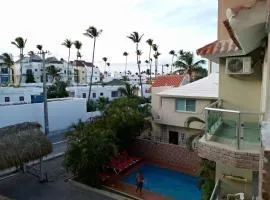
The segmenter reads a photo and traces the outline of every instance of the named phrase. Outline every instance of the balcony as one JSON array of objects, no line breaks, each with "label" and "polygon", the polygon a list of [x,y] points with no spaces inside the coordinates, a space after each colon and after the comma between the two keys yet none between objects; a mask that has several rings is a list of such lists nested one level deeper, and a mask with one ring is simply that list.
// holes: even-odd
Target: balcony
[{"label": "balcony", "polygon": [[219,161],[225,164],[228,163],[236,167],[241,167],[251,169],[258,170],[259,153],[260,145],[260,131],[261,127],[260,123],[262,118],[263,113],[234,110],[222,109],[222,100],[220,100],[205,108],[205,117],[206,121],[205,126],[205,135],[199,141],[199,155],[204,158],[215,161]]}]

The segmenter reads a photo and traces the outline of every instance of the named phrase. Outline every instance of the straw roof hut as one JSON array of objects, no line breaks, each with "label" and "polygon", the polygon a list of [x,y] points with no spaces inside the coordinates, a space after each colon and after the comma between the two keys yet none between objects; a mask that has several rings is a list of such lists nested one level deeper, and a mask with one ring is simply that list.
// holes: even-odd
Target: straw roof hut
[{"label": "straw roof hut", "polygon": [[23,123],[5,127],[0,129],[0,170],[8,168],[14,166],[20,166],[24,163],[35,160],[52,152],[52,145],[48,138],[44,135],[40,129],[40,124],[31,122]]}]

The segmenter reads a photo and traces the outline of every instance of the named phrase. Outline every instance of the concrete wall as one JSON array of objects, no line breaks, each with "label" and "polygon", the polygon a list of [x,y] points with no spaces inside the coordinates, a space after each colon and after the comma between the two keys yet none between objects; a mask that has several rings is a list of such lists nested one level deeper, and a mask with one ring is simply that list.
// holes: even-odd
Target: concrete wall
[{"label": "concrete wall", "polygon": [[[99,112],[94,112],[86,113],[86,99],[67,98],[66,100],[59,100],[49,101],[48,104],[49,126],[49,130],[52,132],[68,129],[72,124],[78,122],[79,118],[85,121],[91,117],[98,115]],[[24,104],[20,105],[0,106],[0,127],[4,127],[6,126],[24,122],[29,122],[34,121],[39,123],[44,126],[43,103],[37,103],[35,104]]]},{"label": "concrete wall", "polygon": [[199,169],[201,159],[198,157],[197,152],[191,151],[189,149],[181,147],[182,146],[173,145],[169,144],[157,143],[150,141],[145,140],[141,140],[137,139],[134,143],[131,148],[134,155],[140,156],[144,158],[145,159],[152,161],[161,162],[167,165],[175,166],[176,167],[185,169],[191,172],[196,175]]}]

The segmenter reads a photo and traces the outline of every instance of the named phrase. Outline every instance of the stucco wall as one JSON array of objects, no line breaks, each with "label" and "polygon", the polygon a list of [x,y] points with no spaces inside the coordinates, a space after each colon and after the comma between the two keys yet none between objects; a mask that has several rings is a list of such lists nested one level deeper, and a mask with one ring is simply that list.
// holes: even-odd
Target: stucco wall
[{"label": "stucco wall", "polygon": [[[99,112],[89,113],[86,112],[86,99],[68,99],[64,100],[54,101],[48,102],[49,127],[49,130],[52,132],[68,129],[72,123],[77,123],[79,119],[86,120],[90,117],[96,116]],[[29,122],[34,121],[39,123],[44,126],[43,103],[37,103],[35,104],[24,104],[20,105],[0,106],[0,127],[11,125],[24,122]]]},{"label": "stucco wall", "polygon": [[143,140],[139,140],[139,139],[134,142],[134,143],[131,148],[134,155],[140,156],[147,160],[161,162],[166,164],[167,165],[171,165],[176,167],[183,168],[187,169],[188,171],[190,170],[195,174],[197,173],[200,166],[200,161],[202,160],[198,157],[197,152],[190,151],[189,149],[180,146],[168,144],[159,143],[155,143],[151,141]]},{"label": "stucco wall", "polygon": [[260,112],[261,104],[260,106],[261,94],[261,80],[262,82],[261,74],[261,70],[262,66],[256,66],[253,74],[247,75],[239,75],[236,77],[225,74],[225,59],[220,59],[220,69],[219,73],[220,77],[219,90],[219,97],[224,100],[223,105],[224,108],[229,109],[252,111]]},{"label": "stucco wall", "polygon": [[[161,123],[174,126],[179,126],[184,127],[184,124],[187,118],[195,116],[204,120],[205,117],[204,108],[211,104],[211,100],[207,100],[199,99],[196,100],[196,111],[194,112],[186,112],[176,111],[176,99],[178,98],[168,98],[162,97],[162,104],[161,108],[156,111],[160,114],[160,123]],[[200,123],[195,122],[190,124],[190,127],[196,129],[201,129],[205,126],[201,123]]]}]

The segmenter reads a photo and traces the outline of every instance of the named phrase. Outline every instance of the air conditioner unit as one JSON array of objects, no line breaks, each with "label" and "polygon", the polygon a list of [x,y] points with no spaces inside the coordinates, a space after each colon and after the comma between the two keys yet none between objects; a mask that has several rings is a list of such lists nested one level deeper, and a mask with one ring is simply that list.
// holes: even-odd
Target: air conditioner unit
[{"label": "air conditioner unit", "polygon": [[225,73],[228,74],[249,74],[253,73],[253,71],[252,66],[251,68],[252,62],[251,57],[231,57],[226,59],[226,68]]}]

